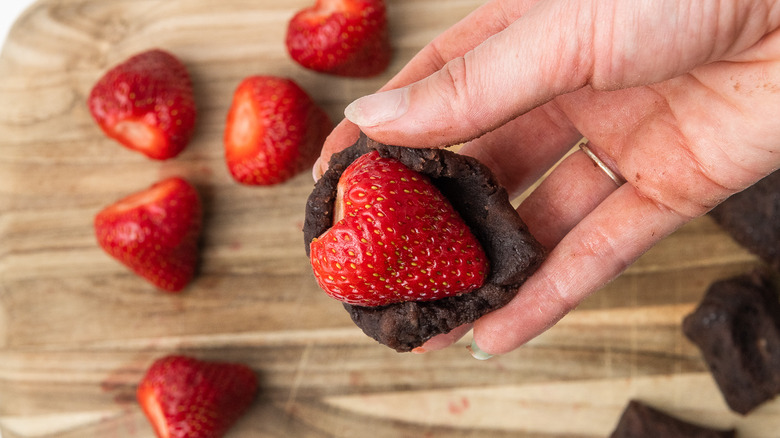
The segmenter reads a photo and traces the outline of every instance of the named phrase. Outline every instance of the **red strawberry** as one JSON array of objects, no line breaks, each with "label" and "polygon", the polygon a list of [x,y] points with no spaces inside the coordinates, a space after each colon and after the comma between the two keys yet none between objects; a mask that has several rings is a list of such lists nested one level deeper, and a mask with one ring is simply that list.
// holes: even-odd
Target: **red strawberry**
[{"label": "red strawberry", "polygon": [[236,181],[249,185],[268,185],[280,183],[292,177],[305,168],[311,167],[319,154],[322,146],[333,125],[326,113],[292,80],[268,76],[251,76],[242,81],[235,92],[228,116],[224,135],[225,157],[229,170]]},{"label": "red strawberry", "polygon": [[378,152],[374,151],[359,158],[345,170],[339,181],[334,226],[312,242],[310,255],[314,273],[321,287],[331,296],[346,303],[365,306],[378,306],[396,302],[434,300],[471,291],[482,285],[488,272],[487,258],[479,242],[451,205],[427,177],[411,170],[395,159],[381,157]]},{"label": "red strawberry", "polygon": [[389,64],[392,50],[390,46],[385,3],[381,0],[318,0],[314,6],[298,12],[289,23],[286,40],[287,49],[293,59],[304,67],[317,71],[341,76],[356,77],[367,77],[377,75],[383,72]]},{"label": "red strawberry", "polygon": [[105,133],[128,148],[140,152],[153,159],[161,160],[173,157],[180,153],[190,141],[195,126],[196,110],[190,77],[185,67],[176,57],[164,51],[155,49],[138,54],[109,70],[94,86],[88,98],[89,111]]},{"label": "red strawberry", "polygon": [[231,363],[207,362],[184,356],[168,356],[154,362],[141,382],[137,391],[137,398],[144,412],[152,424],[159,438],[221,438],[240,416],[244,414],[253,401],[257,390],[257,379],[255,373],[247,365]]},{"label": "red strawberry", "polygon": [[127,197],[104,209],[95,216],[94,226],[98,242],[106,252],[161,289],[172,292],[182,290],[194,275],[198,257],[197,241],[201,230],[202,207],[197,191],[190,183],[178,177],[174,177],[162,181],[145,190]]}]

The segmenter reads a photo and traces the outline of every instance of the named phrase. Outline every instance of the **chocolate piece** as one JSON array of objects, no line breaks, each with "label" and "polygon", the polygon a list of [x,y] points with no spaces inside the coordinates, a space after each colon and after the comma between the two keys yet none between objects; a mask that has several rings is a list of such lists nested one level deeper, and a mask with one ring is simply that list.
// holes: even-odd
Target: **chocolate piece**
[{"label": "chocolate piece", "polygon": [[780,271],[780,171],[776,171],[747,189],[730,197],[710,212],[710,216],[738,243],[762,259],[775,269]]},{"label": "chocolate piece", "polygon": [[533,237],[509,201],[507,192],[497,182],[488,168],[474,159],[445,150],[435,149],[416,149],[385,145],[374,141],[361,134],[357,143],[331,157],[328,170],[317,183],[307,202],[305,221],[303,230],[307,256],[310,242],[332,227],[338,180],[345,169],[358,157],[375,149],[383,156],[397,159],[411,169],[428,176],[432,182],[448,199],[480,242],[490,262],[491,271],[485,284],[472,292],[435,301],[405,302],[376,307],[367,307],[344,304],[352,319],[367,335],[398,351],[410,351],[437,334],[446,333],[461,325],[472,322],[487,313],[503,306],[513,298],[519,287],[543,261],[545,253],[542,247]]},{"label": "chocolate piece", "polygon": [[683,330],[686,336],[698,346],[726,402],[731,409],[743,415],[780,393],[780,303],[777,292],[766,275],[757,272],[750,274],[716,282],[709,289],[696,310],[683,320]]},{"label": "chocolate piece", "polygon": [[609,438],[640,438],[644,437],[651,438],[732,438],[736,436],[734,430],[718,430],[697,425],[681,420],[633,399],[625,409],[616,428]]}]

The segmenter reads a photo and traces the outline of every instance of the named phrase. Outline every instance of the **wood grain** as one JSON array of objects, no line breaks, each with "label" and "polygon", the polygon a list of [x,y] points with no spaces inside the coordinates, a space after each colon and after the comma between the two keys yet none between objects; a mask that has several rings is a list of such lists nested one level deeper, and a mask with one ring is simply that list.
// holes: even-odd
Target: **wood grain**
[{"label": "wood grain", "polygon": [[[262,390],[251,410],[230,432],[230,437],[605,437],[630,398],[639,398],[680,416],[714,426],[737,427],[745,437],[772,437],[780,427],[780,403],[770,402],[746,418],[727,410],[695,348],[681,335],[680,323],[713,280],[746,271],[758,263],[706,218],[695,220],[663,242],[555,327],[516,352],[481,363],[468,356],[463,342],[448,350],[428,355],[397,354],[362,335],[339,305],[318,291],[304,253],[301,233],[303,205],[313,183],[307,173],[274,188],[248,188],[233,183],[223,164],[221,136],[233,89],[244,76],[261,73],[294,77],[338,121],[347,102],[377,89],[431,39],[482,3],[475,0],[389,0],[395,58],[387,74],[371,80],[338,79],[305,71],[288,59],[282,42],[288,18],[309,1],[43,0],[27,11],[12,30],[0,58],[0,428],[4,437],[152,437],[152,431],[134,400],[135,386],[153,359],[172,352],[246,363],[257,372]],[[181,295],[160,294],[105,255],[96,245],[91,225],[94,213],[115,200],[174,173],[191,179],[203,194],[206,214],[201,268],[196,281]],[[161,47],[177,54],[192,71],[200,116],[193,144],[175,160],[154,163],[107,140],[90,118],[84,101],[92,85],[109,66],[150,47]]]}]

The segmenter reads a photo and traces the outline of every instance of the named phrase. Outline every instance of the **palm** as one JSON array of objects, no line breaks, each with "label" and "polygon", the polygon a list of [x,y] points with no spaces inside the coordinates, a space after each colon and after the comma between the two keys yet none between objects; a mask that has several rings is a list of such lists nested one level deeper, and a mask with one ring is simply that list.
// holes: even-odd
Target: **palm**
[{"label": "palm", "polygon": [[588,88],[573,94],[560,97],[554,102],[566,115],[571,122],[592,144],[615,162],[618,171],[642,194],[684,216],[693,217],[703,214],[733,192],[743,189],[777,166],[777,154],[780,150],[780,126],[767,114],[779,114],[780,101],[774,91],[760,83],[744,83],[737,79],[763,67],[753,64],[733,64],[719,63],[703,67],[696,71],[658,84],[611,92],[595,92]]}]

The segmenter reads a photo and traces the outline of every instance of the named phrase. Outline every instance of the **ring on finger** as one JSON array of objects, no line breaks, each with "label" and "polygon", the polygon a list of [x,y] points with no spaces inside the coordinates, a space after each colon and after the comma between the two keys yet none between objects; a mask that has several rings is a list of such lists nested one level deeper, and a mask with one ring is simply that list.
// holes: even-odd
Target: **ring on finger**
[{"label": "ring on finger", "polygon": [[615,172],[608,166],[589,148],[587,144],[587,139],[579,144],[579,148],[607,175],[618,187],[623,185],[627,181],[621,176]]}]

